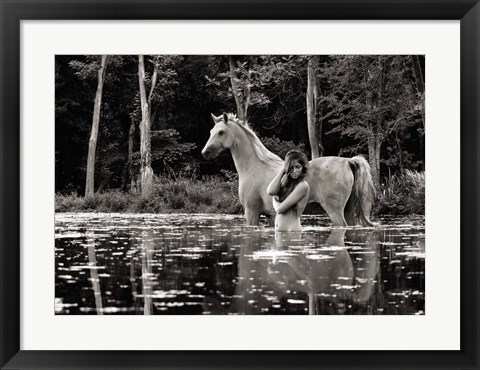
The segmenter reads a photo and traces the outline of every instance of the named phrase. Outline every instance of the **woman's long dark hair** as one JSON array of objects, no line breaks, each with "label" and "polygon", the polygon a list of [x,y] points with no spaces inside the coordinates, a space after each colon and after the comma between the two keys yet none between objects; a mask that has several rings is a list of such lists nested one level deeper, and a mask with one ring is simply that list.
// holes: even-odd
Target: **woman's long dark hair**
[{"label": "woman's long dark hair", "polygon": [[[302,152],[298,150],[291,150],[285,155],[284,167],[286,175],[284,177],[281,182],[280,190],[277,196],[279,202],[283,202],[301,181],[303,181],[307,174],[309,169],[309,163],[306,155]],[[292,179],[289,173],[291,165],[294,160],[298,160],[303,167],[302,172],[297,179]]]}]

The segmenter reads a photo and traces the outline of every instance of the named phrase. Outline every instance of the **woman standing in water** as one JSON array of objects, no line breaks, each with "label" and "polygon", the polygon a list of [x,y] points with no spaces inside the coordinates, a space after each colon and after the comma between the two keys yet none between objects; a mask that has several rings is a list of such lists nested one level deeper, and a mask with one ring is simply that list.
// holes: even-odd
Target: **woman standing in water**
[{"label": "woman standing in water", "polygon": [[301,231],[300,218],[308,201],[309,189],[309,185],[305,180],[309,167],[308,159],[303,152],[296,150],[291,150],[286,155],[284,163],[284,167],[268,186],[267,193],[273,197],[273,206],[277,214],[275,221],[275,230],[280,232],[287,231]]}]

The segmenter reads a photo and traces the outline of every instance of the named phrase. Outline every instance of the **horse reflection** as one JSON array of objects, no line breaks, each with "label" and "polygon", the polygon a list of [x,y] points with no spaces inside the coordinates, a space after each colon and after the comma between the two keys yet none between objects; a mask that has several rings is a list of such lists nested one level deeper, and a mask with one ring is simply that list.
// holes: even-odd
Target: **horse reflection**
[{"label": "horse reflection", "polygon": [[[239,281],[237,286],[236,299],[228,311],[244,314],[273,313],[304,314],[334,314],[367,313],[376,307],[377,296],[381,296],[379,281],[380,268],[375,231],[370,230],[337,228],[332,230],[323,242],[312,241],[312,234],[302,235],[302,233],[276,233],[275,240],[269,248],[258,250],[258,245],[262,245],[259,236],[250,235],[244,239],[238,262]],[[320,233],[316,233],[316,237],[325,237]],[[344,243],[347,235],[348,246]]]}]

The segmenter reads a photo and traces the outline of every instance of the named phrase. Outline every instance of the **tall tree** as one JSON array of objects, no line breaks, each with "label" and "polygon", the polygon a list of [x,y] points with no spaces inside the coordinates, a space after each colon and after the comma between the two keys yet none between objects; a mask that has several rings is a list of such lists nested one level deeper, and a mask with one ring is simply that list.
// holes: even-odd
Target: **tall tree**
[{"label": "tall tree", "polygon": [[[323,117],[329,117],[329,125],[333,126],[329,133],[339,132],[343,136],[350,136],[353,140],[350,147],[343,144],[339,154],[347,153],[352,154],[361,153],[367,151],[376,186],[380,185],[381,171],[381,164],[394,167],[417,168],[421,159],[406,151],[407,147],[412,145],[412,140],[407,142],[424,111],[423,95],[413,93],[411,82],[413,78],[413,73],[409,63],[409,56],[338,56],[330,58],[329,65],[322,68],[321,73],[327,84],[328,95],[320,97],[329,111]],[[398,136],[402,137],[401,145],[395,142]],[[382,151],[389,153],[382,157]]]},{"label": "tall tree", "polygon": [[[402,169],[421,169],[424,157],[421,142],[423,134],[424,95],[418,90],[411,56],[321,56],[318,70],[317,135],[319,142],[324,134],[329,140],[324,140],[325,154],[351,156],[357,154],[368,154],[368,140],[376,126],[382,125],[379,131],[381,177]],[[212,174],[233,164],[228,156],[223,156],[212,164],[205,165],[198,151],[192,152],[184,143],[194,141],[200,148],[208,138],[210,112],[235,111],[236,105],[232,91],[228,56],[193,56],[172,60],[172,56],[145,56],[145,94],[148,98],[154,72],[154,62],[158,59],[160,63],[151,105],[151,167],[154,174],[180,172],[192,161],[200,174]],[[308,61],[312,56],[242,56],[237,58],[235,71],[242,87],[244,83],[249,83],[250,99],[247,115],[264,142],[277,141],[275,152],[284,152],[284,140],[291,140],[293,145],[305,144],[309,151],[306,109],[306,96],[308,81]],[[142,119],[139,83],[139,56],[111,56],[108,60],[102,97],[101,114],[95,158],[95,193],[105,184],[106,189],[128,188],[134,176],[134,187],[141,191],[140,126]],[[55,103],[55,149],[56,191],[64,193],[85,193],[87,156],[92,125],[92,103],[96,92],[101,56],[56,56]],[[379,58],[383,59],[383,99],[379,102]],[[418,56],[423,76],[424,56]],[[370,94],[370,109],[367,109],[366,92]],[[325,132],[320,131],[322,120]]]},{"label": "tall tree", "polygon": [[[416,86],[419,93],[423,96],[425,89],[424,78],[420,62],[420,59],[418,55],[410,55],[413,67],[415,78]],[[420,151],[423,160],[424,150],[424,132],[425,128],[424,117],[422,114],[421,126],[419,127],[420,141]],[[425,164],[422,160],[422,169],[425,170]]]},{"label": "tall tree", "polygon": [[[233,95],[237,113],[237,117],[246,122],[250,116],[249,109],[254,106],[258,108],[265,108],[271,101],[266,91],[271,89],[272,85],[278,85],[288,72],[286,70],[286,63],[282,62],[281,58],[273,56],[235,56],[227,56],[228,64],[228,72],[215,71],[214,73],[205,76],[208,85],[217,88],[216,94],[222,99],[227,100]],[[228,80],[228,87],[225,85]]]},{"label": "tall tree", "polygon": [[247,119],[248,110],[250,103],[250,85],[251,71],[247,72],[247,78],[242,79],[239,77],[238,68],[241,67],[238,63],[238,56],[229,55],[229,64],[231,85],[233,94],[235,99],[237,110],[237,117],[241,120],[246,121]]},{"label": "tall tree", "polygon": [[134,147],[135,123],[135,118],[131,117],[128,140],[128,158],[127,162],[128,170],[130,181],[130,192],[135,193],[137,192],[136,183],[136,177],[134,169],[134,163],[133,159],[134,151]]},{"label": "tall tree", "polygon": [[[377,68],[376,73],[377,84],[376,99],[375,103],[373,102],[372,95],[373,91],[367,91],[366,99],[367,101],[367,109],[373,114],[369,117],[367,119],[369,133],[368,144],[369,162],[371,167],[372,175],[376,188],[379,189],[380,185],[380,154],[383,132],[382,128],[383,122],[383,109],[382,105],[384,88],[383,67],[383,60],[378,59],[375,67]],[[369,66],[365,66],[365,70],[364,71],[366,77],[369,72]],[[368,76],[364,79],[367,80]]]},{"label": "tall tree", "polygon": [[311,150],[311,155],[312,159],[318,158],[320,155],[319,150],[317,125],[318,109],[317,105],[318,103],[318,80],[317,71],[319,63],[319,56],[313,56],[308,60],[307,75],[307,92],[306,96],[307,116],[307,121],[308,133]]},{"label": "tall tree", "polygon": [[101,63],[97,73],[98,77],[97,88],[95,98],[91,132],[89,142],[87,164],[85,195],[92,195],[94,191],[95,156],[97,142],[100,118],[103,89],[107,64],[107,56],[102,54]]},{"label": "tall tree", "polygon": [[153,75],[151,81],[151,87],[148,96],[146,94],[146,89],[145,85],[146,81],[144,59],[144,55],[139,55],[138,60],[138,71],[142,120],[140,126],[140,156],[141,164],[140,168],[141,184],[141,191],[142,195],[146,195],[151,192],[153,184],[153,171],[151,165],[151,138],[150,134],[151,128],[151,104],[153,93],[155,87],[158,74],[157,66],[155,64]]},{"label": "tall tree", "polygon": [[[143,56],[139,56],[138,66],[139,90],[136,106],[130,115],[131,119],[138,117],[137,122],[140,121],[140,151],[139,160],[141,193],[145,195],[152,191],[154,169],[157,174],[167,165],[168,159],[159,153],[172,150],[180,156],[193,148],[191,143],[182,143],[178,148],[175,142],[178,134],[177,130],[167,129],[171,116],[170,105],[175,94],[174,87],[178,85],[176,67],[184,60],[182,56],[172,55],[156,55],[148,57],[148,64],[145,63]],[[153,67],[151,74],[146,71],[147,67]],[[135,131],[131,124],[130,132]],[[155,130],[154,125],[161,130]],[[148,85],[150,90],[147,96]]]},{"label": "tall tree", "polygon": [[416,84],[417,88],[420,93],[424,93],[425,88],[424,85],[424,79],[422,71],[420,62],[419,57],[418,55],[410,55],[413,66]]}]

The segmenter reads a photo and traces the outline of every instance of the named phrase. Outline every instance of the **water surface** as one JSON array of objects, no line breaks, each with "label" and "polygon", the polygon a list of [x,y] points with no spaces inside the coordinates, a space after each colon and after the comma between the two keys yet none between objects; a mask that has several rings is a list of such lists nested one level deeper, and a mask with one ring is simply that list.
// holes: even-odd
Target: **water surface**
[{"label": "water surface", "polygon": [[395,218],[383,218],[377,228],[331,228],[329,219],[321,216],[302,216],[303,233],[299,234],[275,234],[274,230],[266,225],[255,227],[246,226],[243,216],[200,214],[153,215],[136,214],[56,213],[55,229],[55,314],[289,314],[424,314],[425,300],[425,230],[423,217]]}]

